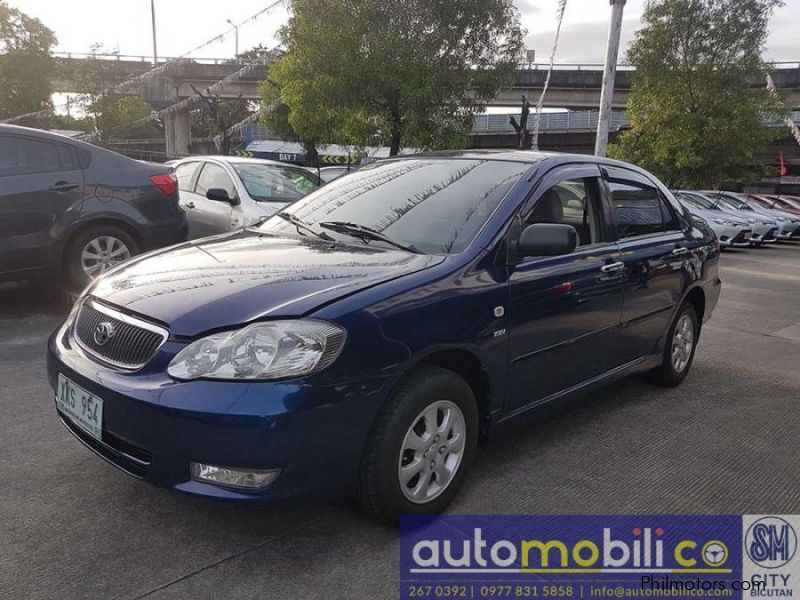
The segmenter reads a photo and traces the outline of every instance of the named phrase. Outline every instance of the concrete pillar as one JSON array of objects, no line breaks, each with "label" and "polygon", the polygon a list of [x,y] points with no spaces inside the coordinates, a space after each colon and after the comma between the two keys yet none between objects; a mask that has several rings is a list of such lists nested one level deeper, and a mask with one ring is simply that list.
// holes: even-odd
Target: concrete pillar
[{"label": "concrete pillar", "polygon": [[616,66],[618,57],[623,19],[623,11],[626,0],[609,0],[612,7],[612,15],[607,44],[604,73],[602,83],[600,108],[595,149],[595,156],[605,157],[607,153],[609,126],[611,116],[616,74]]},{"label": "concrete pillar", "polygon": [[164,119],[166,142],[166,151],[168,159],[180,158],[190,154],[189,146],[191,138],[190,123],[190,111],[187,109],[166,114]]}]

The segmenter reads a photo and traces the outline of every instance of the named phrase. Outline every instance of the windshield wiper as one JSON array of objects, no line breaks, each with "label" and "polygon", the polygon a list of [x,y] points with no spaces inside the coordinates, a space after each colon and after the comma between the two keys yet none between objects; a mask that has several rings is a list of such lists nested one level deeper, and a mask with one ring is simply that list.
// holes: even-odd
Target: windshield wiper
[{"label": "windshield wiper", "polygon": [[301,220],[301,219],[290,213],[279,212],[274,215],[294,225],[297,229],[299,234],[302,229],[317,237],[327,241],[335,241],[333,238],[324,232],[317,232],[308,224]]},{"label": "windshield wiper", "polygon": [[416,254],[425,254],[411,245],[407,245],[396,241],[375,230],[365,226],[353,223],[336,221],[338,222],[324,222],[319,224],[320,227],[342,234],[360,239],[365,242],[371,240],[382,241],[402,250]]}]

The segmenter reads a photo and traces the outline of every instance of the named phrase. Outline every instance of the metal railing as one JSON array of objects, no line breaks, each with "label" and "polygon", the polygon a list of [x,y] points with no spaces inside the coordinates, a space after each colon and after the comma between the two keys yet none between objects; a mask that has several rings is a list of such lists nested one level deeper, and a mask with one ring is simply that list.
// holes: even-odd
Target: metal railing
[{"label": "metal railing", "polygon": [[[545,113],[541,114],[540,131],[596,131],[598,122],[598,111],[575,111],[569,112]],[[472,133],[479,135],[491,134],[516,133],[508,118],[513,115],[519,121],[519,113],[509,113],[507,114],[492,114],[476,115],[473,124]],[[626,111],[613,111],[609,125],[610,131],[630,125]],[[764,120],[768,126],[775,127],[785,126],[783,116],[770,116]],[[800,111],[794,111],[789,116],[796,122],[800,122]],[[534,115],[530,115],[528,123],[530,129]]]},{"label": "metal railing", "polygon": [[[152,56],[109,53],[67,52],[53,52],[53,56],[57,58],[78,59],[97,59],[119,61],[152,63]],[[553,70],[590,71],[602,71],[605,66],[601,63],[558,63],[553,66]],[[184,57],[202,64],[228,64],[236,61],[235,57]],[[800,61],[776,61],[767,63],[777,69],[800,69]],[[520,63],[518,66],[520,70],[549,70],[549,63]],[[621,63],[617,65],[617,71],[634,71],[635,67],[626,63]],[[178,57],[158,57],[158,64],[175,60]]]},{"label": "metal railing", "polygon": [[[74,59],[91,59],[126,62],[138,62],[152,64],[153,60],[152,56],[122,54],[112,53],[54,52],[53,56],[57,58]],[[203,64],[232,64],[237,60],[233,57],[222,58],[216,57],[186,57],[195,62]],[[158,64],[161,64],[176,60],[180,57],[158,57]]]},{"label": "metal railing", "polygon": [[[592,131],[597,129],[599,111],[575,111],[572,112],[542,113],[540,121],[540,131],[575,131],[579,130]],[[515,131],[508,118],[513,115],[519,121],[519,113],[510,113],[508,114],[492,114],[476,115],[472,130],[472,134],[511,133]],[[609,129],[613,130],[623,126],[627,126],[629,122],[625,111],[614,111],[609,122]],[[528,126],[531,126],[535,115],[529,115]]]}]

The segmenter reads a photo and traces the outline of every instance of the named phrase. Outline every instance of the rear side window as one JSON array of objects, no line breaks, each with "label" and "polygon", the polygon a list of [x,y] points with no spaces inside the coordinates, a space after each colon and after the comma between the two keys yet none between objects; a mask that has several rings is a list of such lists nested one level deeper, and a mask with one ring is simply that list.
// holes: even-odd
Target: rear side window
[{"label": "rear side window", "polygon": [[617,224],[618,238],[626,238],[663,232],[678,229],[677,219],[668,208],[660,194],[656,188],[633,182],[623,182],[614,180],[607,182],[611,193]]},{"label": "rear side window", "polygon": [[192,191],[191,186],[192,181],[199,162],[191,162],[182,164],[175,168],[174,172],[178,182],[179,190],[184,191]]},{"label": "rear side window", "polygon": [[0,176],[4,176],[66,171],[80,168],[77,162],[77,156],[69,146],[63,144],[16,136],[0,136]]},{"label": "rear side window", "polygon": [[236,196],[236,190],[230,177],[222,167],[212,163],[206,163],[201,172],[196,185],[196,193],[205,196],[210,189],[225,189],[231,198]]}]

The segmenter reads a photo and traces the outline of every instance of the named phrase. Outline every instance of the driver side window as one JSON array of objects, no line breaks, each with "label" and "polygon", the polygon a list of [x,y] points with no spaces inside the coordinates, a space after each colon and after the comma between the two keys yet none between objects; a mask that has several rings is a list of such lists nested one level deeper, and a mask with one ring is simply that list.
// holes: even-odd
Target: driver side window
[{"label": "driver side window", "polygon": [[586,246],[600,242],[600,234],[599,221],[596,202],[592,200],[597,183],[597,178],[580,178],[560,182],[544,192],[535,205],[531,213],[526,221],[526,225],[540,223],[568,224],[575,228],[578,236],[578,246]]}]

